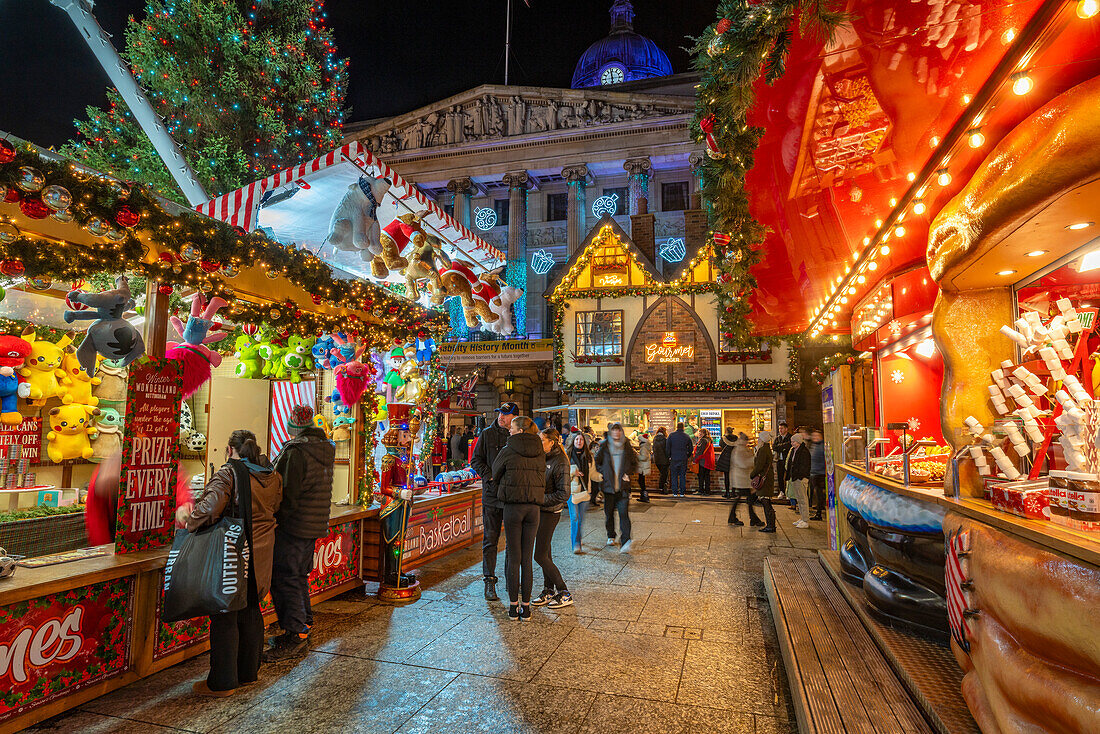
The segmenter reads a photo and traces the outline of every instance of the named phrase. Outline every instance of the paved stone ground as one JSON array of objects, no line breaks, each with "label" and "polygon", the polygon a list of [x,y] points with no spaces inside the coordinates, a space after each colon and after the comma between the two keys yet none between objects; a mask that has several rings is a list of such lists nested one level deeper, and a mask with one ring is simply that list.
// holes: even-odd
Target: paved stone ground
[{"label": "paved stone ground", "polygon": [[[397,608],[377,603],[358,591],[318,605],[312,652],[304,659],[263,667],[259,682],[226,699],[201,699],[190,694],[190,683],[206,675],[207,656],[195,658],[41,724],[35,731],[94,732],[474,732],[627,732],[700,734],[704,732],[792,733],[797,731],[762,579],[763,558],[772,555],[811,555],[825,543],[824,523],[812,523],[809,530],[793,529],[794,512],[777,506],[780,528],[774,536],[727,525],[728,504],[714,501],[657,499],[649,505],[633,504],[634,553],[627,556],[604,546],[603,510],[587,513],[584,556],[571,554],[567,517],[555,534],[555,558],[577,600],[575,606],[557,612],[536,608],[531,624],[509,621],[503,604],[489,604],[483,600],[479,548],[467,549],[421,569],[424,595],[416,604]],[[535,567],[535,594],[541,586],[541,572]]]}]

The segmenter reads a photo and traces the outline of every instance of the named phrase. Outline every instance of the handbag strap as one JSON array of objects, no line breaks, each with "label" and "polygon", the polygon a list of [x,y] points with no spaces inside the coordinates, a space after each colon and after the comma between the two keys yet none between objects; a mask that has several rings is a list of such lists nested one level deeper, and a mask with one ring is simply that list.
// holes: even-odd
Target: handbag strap
[{"label": "handbag strap", "polygon": [[233,477],[233,490],[226,510],[235,509],[234,515],[241,518],[244,524],[246,536],[251,543],[252,527],[251,483],[249,471],[240,460],[230,459],[229,462]]}]

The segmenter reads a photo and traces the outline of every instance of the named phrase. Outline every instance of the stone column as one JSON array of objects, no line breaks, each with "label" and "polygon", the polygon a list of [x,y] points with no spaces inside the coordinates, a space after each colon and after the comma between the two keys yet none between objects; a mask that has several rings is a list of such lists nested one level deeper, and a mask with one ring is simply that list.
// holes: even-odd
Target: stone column
[{"label": "stone column", "polygon": [[648,193],[650,177],[651,161],[647,156],[643,158],[627,159],[622,166],[628,173],[628,189],[629,205],[628,214],[633,215],[640,213],[639,201],[643,199],[648,200]]},{"label": "stone column", "polygon": [[509,172],[502,179],[508,185],[510,194],[506,282],[525,291],[524,297],[517,301],[513,306],[516,334],[523,337],[527,334],[527,306],[529,302],[536,303],[542,299],[530,299],[531,289],[527,282],[527,195],[530,179],[526,171]]},{"label": "stone column", "polygon": [[563,167],[561,175],[567,181],[568,194],[567,217],[567,229],[568,255],[571,256],[581,246],[586,234],[586,183],[589,172],[587,166],[583,164],[579,164]]},{"label": "stone column", "polygon": [[471,212],[470,207],[472,194],[475,190],[472,181],[468,176],[451,180],[447,184],[447,189],[452,194],[453,214],[454,219],[467,228],[471,228]]}]

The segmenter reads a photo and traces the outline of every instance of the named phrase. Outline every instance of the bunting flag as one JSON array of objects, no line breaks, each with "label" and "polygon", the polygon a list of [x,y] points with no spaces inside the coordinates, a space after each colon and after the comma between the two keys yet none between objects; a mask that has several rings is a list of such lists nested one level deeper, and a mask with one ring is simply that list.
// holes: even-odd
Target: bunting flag
[{"label": "bunting flag", "polygon": [[476,402],[476,393],[474,389],[478,380],[478,375],[476,371],[471,377],[464,382],[461,387],[457,396],[457,405],[459,409],[468,410],[473,410]]},{"label": "bunting flag", "polygon": [[273,458],[278,454],[282,447],[291,437],[287,428],[287,423],[292,409],[297,405],[305,405],[316,409],[317,402],[316,395],[316,381],[311,380],[300,382],[296,384],[289,381],[272,381],[269,439],[269,456]]}]

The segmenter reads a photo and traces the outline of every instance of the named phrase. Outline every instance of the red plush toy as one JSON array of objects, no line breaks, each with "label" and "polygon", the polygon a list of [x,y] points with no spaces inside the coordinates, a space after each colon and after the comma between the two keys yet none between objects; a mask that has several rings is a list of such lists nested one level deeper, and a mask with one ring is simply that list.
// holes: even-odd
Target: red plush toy
[{"label": "red plush toy", "polygon": [[9,335],[0,335],[0,423],[8,425],[19,425],[22,421],[22,416],[17,407],[17,397],[26,397],[29,393],[29,386],[18,374],[18,369],[23,367],[25,361],[31,350],[31,343],[21,338]]}]

